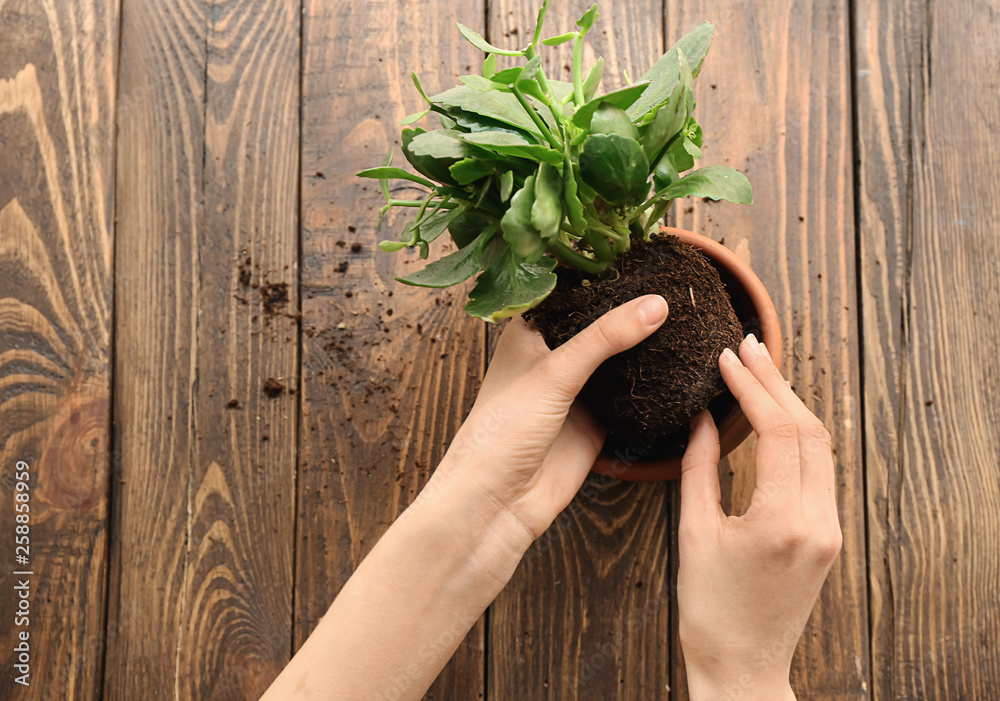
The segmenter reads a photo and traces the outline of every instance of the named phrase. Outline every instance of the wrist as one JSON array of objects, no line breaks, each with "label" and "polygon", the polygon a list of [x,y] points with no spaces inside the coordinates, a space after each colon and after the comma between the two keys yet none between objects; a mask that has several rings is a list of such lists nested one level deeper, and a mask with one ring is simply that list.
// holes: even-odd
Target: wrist
[{"label": "wrist", "polygon": [[468,470],[451,469],[443,462],[404,515],[426,522],[431,527],[445,531],[451,544],[458,549],[474,574],[483,575],[495,580],[501,587],[509,581],[521,559],[534,540],[532,533],[506,504],[486,487],[481,477]]}]

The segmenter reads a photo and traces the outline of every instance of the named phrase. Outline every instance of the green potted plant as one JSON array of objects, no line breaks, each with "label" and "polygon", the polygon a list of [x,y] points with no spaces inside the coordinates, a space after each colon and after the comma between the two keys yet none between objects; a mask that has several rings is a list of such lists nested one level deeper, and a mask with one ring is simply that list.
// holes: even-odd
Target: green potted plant
[{"label": "green potted plant", "polygon": [[[477,276],[465,308],[469,314],[492,323],[521,312],[537,325],[550,347],[558,346],[610,308],[642,294],[657,293],[666,297],[670,310],[666,324],[639,346],[604,363],[580,396],[610,431],[596,471],[625,480],[660,480],[677,476],[690,417],[708,407],[719,422],[723,452],[730,452],[751,430],[720,378],[716,360],[725,347],[736,349],[746,332],[755,331],[775,356],[781,348],[777,317],[766,291],[751,270],[723,246],[695,233],[661,227],[661,221],[675,198],[700,197],[750,205],[753,193],[745,175],[724,166],[693,167],[701,154],[702,130],[694,118],[693,84],[712,41],[715,27],[706,21],[682,38],[638,80],[610,93],[598,94],[604,65],[600,57],[584,74],[581,44],[599,15],[595,4],[577,22],[575,31],[542,39],[542,28],[549,1],[544,0],[531,43],[514,51],[494,46],[462,24],[457,26],[465,38],[486,54],[481,74],[460,76],[460,85],[428,98],[414,74],[413,81],[428,107],[403,121],[402,152],[417,174],[392,166],[391,150],[383,165],[358,174],[379,180],[386,201],[378,220],[392,207],[414,208],[415,216],[394,239],[379,244],[385,252],[414,247],[426,259],[431,245],[447,232],[459,249],[398,280],[419,287],[448,287]],[[572,82],[549,79],[544,72],[538,49],[573,41]],[[406,180],[427,192],[417,199],[394,199],[387,184],[390,179]],[[431,113],[440,120],[440,130],[409,126]],[[497,56],[517,57],[520,65],[499,69]]]}]

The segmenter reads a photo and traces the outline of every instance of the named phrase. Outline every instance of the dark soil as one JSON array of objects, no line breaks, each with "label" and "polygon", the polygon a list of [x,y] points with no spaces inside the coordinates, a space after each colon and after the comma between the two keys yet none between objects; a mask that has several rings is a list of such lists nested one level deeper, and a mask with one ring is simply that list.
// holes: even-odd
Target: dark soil
[{"label": "dark soil", "polygon": [[686,444],[689,419],[709,406],[713,399],[727,392],[718,369],[718,358],[725,346],[736,350],[743,338],[743,329],[717,271],[700,252],[671,235],[658,236],[650,242],[636,241],[619,263],[618,269],[597,280],[574,269],[560,268],[558,286],[542,305],[525,314],[538,327],[550,348],[558,347],[610,309],[644,294],[660,294],[668,301],[669,315],[663,326],[646,341],[604,362],[580,393],[587,406],[610,430],[604,452],[622,451],[633,457],[661,458],[679,454]]},{"label": "dark soil", "polygon": [[260,292],[264,310],[267,315],[274,316],[282,312],[283,308],[289,303],[288,284],[284,282],[278,283],[265,282],[260,288]]},{"label": "dark soil", "polygon": [[279,397],[286,389],[286,386],[281,382],[273,378],[267,378],[264,383],[262,388],[265,395],[271,398]]}]

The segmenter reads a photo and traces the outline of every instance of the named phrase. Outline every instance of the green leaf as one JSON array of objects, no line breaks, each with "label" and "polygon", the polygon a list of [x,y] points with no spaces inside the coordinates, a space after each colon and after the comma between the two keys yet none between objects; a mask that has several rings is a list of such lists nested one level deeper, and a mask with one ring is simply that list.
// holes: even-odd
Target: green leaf
[{"label": "green leaf", "polygon": [[[467,111],[510,125],[541,138],[541,134],[535,124],[527,115],[513,94],[496,91],[484,93],[465,86],[457,86],[430,98],[434,103]],[[498,79],[499,73],[493,78]]]},{"label": "green leaf", "polygon": [[452,175],[460,185],[467,185],[486,176],[491,175],[496,171],[493,162],[481,160],[474,158],[465,158],[453,164],[449,169]]},{"label": "green leaf", "polygon": [[435,188],[435,183],[410,173],[400,168],[399,167],[380,167],[370,168],[357,173],[358,177],[379,179],[386,178],[406,180],[423,185],[429,188]]},{"label": "green leaf", "polygon": [[681,131],[687,122],[689,116],[686,97],[687,89],[683,83],[679,83],[663,105],[659,108],[652,122],[645,126],[640,140],[648,159],[653,160],[662,150],[665,145]]},{"label": "green leaf", "polygon": [[689,62],[693,76],[697,76],[711,44],[714,32],[714,25],[704,22],[693,31],[683,37],[647,71],[641,80],[650,82],[650,87],[638,100],[627,109],[629,116],[638,123],[646,124],[652,121],[655,115],[655,107],[663,103],[673,91],[680,77],[679,68],[678,51],[683,52]]},{"label": "green leaf", "polygon": [[466,280],[481,270],[483,248],[498,228],[495,224],[481,232],[471,244],[437,261],[430,263],[424,268],[408,276],[394,278],[399,282],[410,285],[434,288],[442,288],[458,284]]},{"label": "green leaf", "polygon": [[472,74],[470,75],[463,75],[458,78],[462,83],[475,90],[482,92],[487,92],[495,90],[504,90],[508,88],[504,85],[478,75]]},{"label": "green leaf", "polygon": [[484,37],[479,33],[469,28],[461,23],[456,23],[459,30],[466,39],[474,46],[484,52],[508,56],[518,56],[523,55],[523,50],[507,50],[496,47],[486,41]]},{"label": "green leaf", "polygon": [[567,99],[573,92],[573,83],[569,81],[564,81],[550,78],[548,82],[553,98],[561,102]]},{"label": "green leaf", "polygon": [[471,132],[493,131],[510,133],[518,136],[530,143],[534,143],[532,135],[502,122],[480,115],[457,108],[449,108],[449,114],[453,119],[451,120],[454,125]]},{"label": "green leaf", "polygon": [[518,257],[533,261],[538,261],[545,249],[545,243],[542,239],[540,232],[531,224],[531,215],[534,202],[534,188],[535,176],[531,175],[525,181],[524,186],[513,195],[510,206],[502,218],[501,225],[503,232],[503,238],[510,244],[511,248]]},{"label": "green leaf", "polygon": [[701,149],[697,142],[689,138],[685,138],[683,145],[684,150],[695,160],[700,159],[702,155]]},{"label": "green leaf", "polygon": [[514,181],[514,176],[513,171],[507,170],[502,173],[500,177],[500,194],[501,202],[506,202],[510,197],[513,189]]},{"label": "green leaf", "polygon": [[661,156],[660,160],[668,159],[679,173],[686,171],[694,167],[695,160],[701,157],[702,132],[700,127],[694,120],[690,119],[681,136],[673,140]]},{"label": "green leaf", "polygon": [[470,155],[459,137],[463,135],[460,131],[442,129],[416,135],[410,142],[409,147],[413,154],[417,156],[428,156],[440,159],[461,159]]},{"label": "green leaf", "polygon": [[410,146],[415,137],[428,133],[423,129],[418,127],[413,129],[404,129],[401,136],[402,142],[401,150],[406,158],[417,171],[427,177],[447,185],[457,186],[457,183],[451,175],[449,169],[450,165],[454,162],[453,159],[441,159],[425,156],[420,156],[413,153]]},{"label": "green leaf", "polygon": [[537,162],[541,161],[554,164],[561,163],[563,159],[559,152],[545,146],[529,143],[521,137],[511,133],[494,131],[481,131],[463,135],[462,140],[469,144],[484,148],[501,155],[528,158]]},{"label": "green leaf", "polygon": [[523,72],[524,66],[515,66],[501,70],[492,76],[491,80],[508,85],[515,83]]},{"label": "green leaf", "polygon": [[639,131],[629,118],[625,111],[609,103],[605,102],[600,104],[594,113],[591,122],[590,129],[592,133],[609,134],[618,134],[639,141]]},{"label": "green leaf", "polygon": [[695,159],[690,150],[691,145],[690,140],[687,136],[683,136],[670,144],[665,154],[665,159],[670,161],[676,171],[679,173],[689,170],[694,167]]},{"label": "green leaf", "polygon": [[423,99],[429,104],[431,104],[431,100],[427,96],[422,87],[418,77],[415,72],[411,72],[411,79],[414,85]]},{"label": "green leaf", "polygon": [[632,201],[642,201],[648,192],[648,180],[649,165],[641,145],[635,140],[616,134],[594,134],[587,139],[580,157],[582,179],[610,204],[617,205]]},{"label": "green leaf", "polygon": [[553,165],[546,163],[541,163],[534,183],[535,197],[532,207],[530,222],[546,241],[554,239],[559,233],[563,215],[562,208],[562,179],[560,173]]},{"label": "green leaf", "polygon": [[752,204],[752,189],[746,176],[731,168],[723,166],[709,166],[691,172],[676,182],[657,192],[656,196],[665,199],[674,199],[687,196],[704,197],[716,200],[723,200],[746,205]]},{"label": "green leaf", "polygon": [[591,28],[598,17],[599,16],[597,4],[595,2],[576,23],[581,29],[581,33],[586,33]]},{"label": "green leaf", "polygon": [[482,265],[483,269],[490,267],[506,253],[510,250],[509,244],[504,240],[502,236],[499,237],[493,236],[487,244],[482,256]]},{"label": "green leaf", "polygon": [[552,272],[557,263],[554,259],[546,257],[533,264],[519,259],[509,248],[503,255],[489,266],[479,277],[465,308],[470,315],[492,323],[530,309],[546,298],[555,286],[558,277]]},{"label": "green leaf", "polygon": [[421,119],[428,114],[431,110],[429,108],[419,112],[411,114],[406,117],[399,123],[402,127],[413,123]]},{"label": "green leaf", "polygon": [[653,177],[653,186],[655,190],[659,191],[678,181],[680,177],[676,169],[668,158],[663,158],[657,164],[654,170]]},{"label": "green leaf", "polygon": [[492,224],[496,222],[496,218],[477,210],[467,210],[454,219],[448,228],[450,236],[459,248],[463,248],[474,241],[480,234]]},{"label": "green leaf", "polygon": [[584,99],[589,102],[593,99],[602,77],[604,68],[604,61],[603,57],[598,57],[595,62],[584,81],[583,86]]},{"label": "green leaf", "polygon": [[572,40],[579,34],[576,32],[568,32],[564,34],[542,40],[541,44],[548,46],[557,46]]},{"label": "green leaf", "polygon": [[489,53],[483,63],[483,68],[482,73],[484,78],[490,78],[497,72],[497,59],[496,54]]},{"label": "green leaf", "polygon": [[530,81],[534,79],[541,65],[541,60],[540,56],[536,55],[530,59],[521,72],[516,81],[519,87],[522,82]]},{"label": "green leaf", "polygon": [[581,106],[572,117],[572,121],[576,126],[589,131],[592,116],[601,105],[607,103],[625,110],[643,94],[649,84],[643,81],[595,98]]},{"label": "green leaf", "polygon": [[426,244],[434,241],[450,226],[452,222],[467,209],[460,207],[452,209],[442,209],[420,219],[409,223],[400,234],[400,240],[404,243],[412,245],[422,242]]},{"label": "green leaf", "polygon": [[406,242],[390,240],[382,240],[378,245],[380,249],[386,252],[395,252],[400,250],[409,246]]}]

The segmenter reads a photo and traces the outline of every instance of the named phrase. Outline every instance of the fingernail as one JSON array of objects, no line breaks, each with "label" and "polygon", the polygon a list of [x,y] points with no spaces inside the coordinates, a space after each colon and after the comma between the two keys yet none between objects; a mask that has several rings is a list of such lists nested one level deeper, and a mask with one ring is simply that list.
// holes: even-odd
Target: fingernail
[{"label": "fingernail", "polygon": [[773,367],[774,362],[770,355],[765,343],[760,343],[760,347],[763,354]]},{"label": "fingernail", "polygon": [[738,357],[731,349],[727,347],[722,353],[722,357],[728,362],[736,366],[742,366],[742,363]]},{"label": "fingernail", "polygon": [[753,333],[751,333],[746,336],[745,341],[749,349],[754,353],[760,356],[763,355],[760,349],[760,345]]},{"label": "fingernail", "polygon": [[666,301],[662,296],[656,295],[651,295],[640,303],[638,307],[638,313],[640,317],[647,326],[654,326],[660,324],[666,319],[668,312],[668,306]]}]

